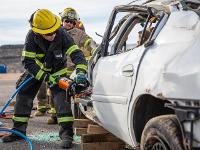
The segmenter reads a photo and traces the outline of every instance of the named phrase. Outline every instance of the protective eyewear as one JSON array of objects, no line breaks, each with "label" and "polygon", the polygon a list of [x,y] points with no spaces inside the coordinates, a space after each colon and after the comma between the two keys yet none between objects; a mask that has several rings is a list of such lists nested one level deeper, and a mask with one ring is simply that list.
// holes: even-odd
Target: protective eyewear
[{"label": "protective eyewear", "polygon": [[64,20],[65,23],[75,24],[75,22],[70,20]]},{"label": "protective eyewear", "polygon": [[57,31],[54,31],[54,32],[46,34],[43,35],[47,36],[54,36],[52,35],[56,34]]}]

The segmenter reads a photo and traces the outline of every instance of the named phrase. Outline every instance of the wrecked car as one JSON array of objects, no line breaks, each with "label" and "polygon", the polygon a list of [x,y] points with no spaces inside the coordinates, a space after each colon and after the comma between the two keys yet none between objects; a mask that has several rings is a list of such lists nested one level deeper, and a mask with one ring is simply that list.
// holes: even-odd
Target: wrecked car
[{"label": "wrecked car", "polygon": [[81,109],[84,114],[124,141],[132,147],[138,147],[149,150],[165,150],[200,149],[200,51],[200,1],[149,1],[141,5],[129,4],[115,7],[111,14],[108,24],[101,43],[91,60],[89,64],[89,72],[88,76],[92,89],[92,95],[81,99]]}]

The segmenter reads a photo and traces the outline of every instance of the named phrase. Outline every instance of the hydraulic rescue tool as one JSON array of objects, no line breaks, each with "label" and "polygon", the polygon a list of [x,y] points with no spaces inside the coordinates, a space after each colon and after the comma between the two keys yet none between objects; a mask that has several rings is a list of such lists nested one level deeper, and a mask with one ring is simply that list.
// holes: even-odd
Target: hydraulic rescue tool
[{"label": "hydraulic rescue tool", "polygon": [[84,115],[83,114],[80,109],[79,106],[80,100],[84,97],[88,97],[86,96],[91,95],[91,91],[92,91],[90,87],[89,89],[89,84],[88,80],[85,84],[77,84],[76,82],[69,79],[65,77],[61,77],[63,78],[59,78],[57,83],[60,88],[64,90],[66,90],[66,99],[70,101],[70,100],[74,101],[72,103],[73,108],[72,110],[75,118],[80,118]]},{"label": "hydraulic rescue tool", "polygon": [[[89,90],[87,89],[89,85],[89,82],[88,81],[83,84],[78,84],[74,81],[68,78],[64,77],[58,77],[56,80],[57,84],[59,87],[60,88],[64,90],[66,90],[67,94],[67,96],[76,96],[77,98],[77,95],[85,93],[85,92],[87,93],[89,93],[85,91]],[[52,87],[52,85],[49,86]]]}]

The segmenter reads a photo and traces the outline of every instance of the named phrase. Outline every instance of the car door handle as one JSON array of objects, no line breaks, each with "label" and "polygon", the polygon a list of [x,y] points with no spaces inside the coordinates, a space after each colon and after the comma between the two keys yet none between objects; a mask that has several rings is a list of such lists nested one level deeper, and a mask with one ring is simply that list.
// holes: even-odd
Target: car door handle
[{"label": "car door handle", "polygon": [[130,77],[134,75],[134,68],[132,64],[131,64],[124,66],[122,69],[122,75],[128,77]]}]

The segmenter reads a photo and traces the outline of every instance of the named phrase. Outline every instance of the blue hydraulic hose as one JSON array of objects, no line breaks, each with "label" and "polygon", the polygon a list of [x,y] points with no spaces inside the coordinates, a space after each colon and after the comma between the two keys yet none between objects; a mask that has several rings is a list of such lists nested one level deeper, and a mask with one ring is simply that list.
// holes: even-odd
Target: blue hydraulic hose
[{"label": "blue hydraulic hose", "polygon": [[[25,85],[31,80],[34,78],[32,76],[30,77],[26,80],[17,88],[15,92],[9,99],[0,111],[0,114],[3,114],[4,111],[8,106],[17,93],[21,90],[21,88],[25,87],[23,86]],[[34,150],[34,148],[32,143],[29,138],[28,138],[23,134],[19,132],[20,131],[6,129],[0,128],[0,132],[8,132],[16,134],[24,139],[29,145],[30,146],[30,150]]]},{"label": "blue hydraulic hose", "polygon": [[34,147],[32,143],[29,138],[28,138],[23,134],[19,132],[20,131],[6,129],[0,128],[0,132],[8,132],[13,133],[21,137],[29,144],[30,148],[30,150],[34,150]]},{"label": "blue hydraulic hose", "polygon": [[21,90],[22,87],[23,89],[24,85],[25,85],[32,79],[34,78],[32,76],[26,80],[17,88],[15,92],[9,99],[3,107],[0,112],[0,114],[3,114],[4,111],[8,106],[17,93]]}]

